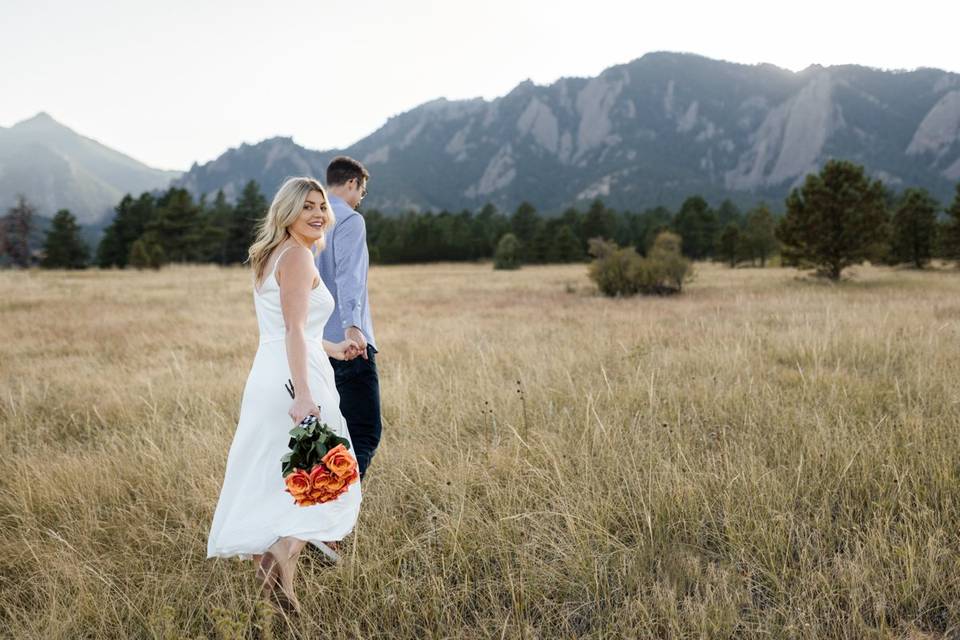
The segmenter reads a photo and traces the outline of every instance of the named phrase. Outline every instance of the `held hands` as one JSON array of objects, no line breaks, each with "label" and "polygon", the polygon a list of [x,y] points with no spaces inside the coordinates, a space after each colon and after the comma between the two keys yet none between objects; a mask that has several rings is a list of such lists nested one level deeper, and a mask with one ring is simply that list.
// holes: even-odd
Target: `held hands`
[{"label": "held hands", "polygon": [[338,360],[350,361],[363,353],[365,358],[365,351],[361,352],[360,346],[354,340],[346,339],[344,341],[334,344],[335,350],[329,355]]},{"label": "held hands", "polygon": [[353,325],[345,330],[345,339],[355,342],[358,348],[358,354],[365,359],[368,359],[367,352],[367,341],[362,331]]}]

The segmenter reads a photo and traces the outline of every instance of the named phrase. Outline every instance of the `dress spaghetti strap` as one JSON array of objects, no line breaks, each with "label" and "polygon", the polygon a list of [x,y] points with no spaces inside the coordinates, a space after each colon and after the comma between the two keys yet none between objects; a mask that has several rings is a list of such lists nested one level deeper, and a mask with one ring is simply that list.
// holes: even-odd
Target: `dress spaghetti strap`
[{"label": "dress spaghetti strap", "polygon": [[259,288],[255,287],[255,292],[259,294],[262,290],[268,280],[273,277],[275,273],[280,260],[285,252],[295,245],[289,245],[282,250],[277,256],[275,260],[270,273],[265,277],[261,283]]}]

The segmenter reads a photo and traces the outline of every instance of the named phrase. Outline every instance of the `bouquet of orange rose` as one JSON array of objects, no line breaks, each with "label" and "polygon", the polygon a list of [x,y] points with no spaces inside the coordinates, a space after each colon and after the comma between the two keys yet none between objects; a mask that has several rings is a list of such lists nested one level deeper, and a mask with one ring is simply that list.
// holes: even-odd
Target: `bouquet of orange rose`
[{"label": "bouquet of orange rose", "polygon": [[281,459],[286,488],[299,506],[309,506],[334,500],[347,491],[350,486],[359,479],[357,460],[348,450],[350,444],[348,440],[338,436],[324,423],[319,422],[315,416],[309,415],[290,431],[289,451]]}]

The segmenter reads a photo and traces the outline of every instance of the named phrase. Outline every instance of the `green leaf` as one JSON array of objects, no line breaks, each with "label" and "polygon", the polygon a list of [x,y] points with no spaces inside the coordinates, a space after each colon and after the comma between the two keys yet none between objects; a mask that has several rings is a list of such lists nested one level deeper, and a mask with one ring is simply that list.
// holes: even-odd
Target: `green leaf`
[{"label": "green leaf", "polygon": [[344,438],[334,435],[329,440],[331,449],[336,447],[339,444],[343,444],[346,449],[350,450],[350,444],[348,440]]},{"label": "green leaf", "polygon": [[300,438],[307,434],[307,432],[305,428],[298,426],[289,431],[289,435],[295,438]]}]

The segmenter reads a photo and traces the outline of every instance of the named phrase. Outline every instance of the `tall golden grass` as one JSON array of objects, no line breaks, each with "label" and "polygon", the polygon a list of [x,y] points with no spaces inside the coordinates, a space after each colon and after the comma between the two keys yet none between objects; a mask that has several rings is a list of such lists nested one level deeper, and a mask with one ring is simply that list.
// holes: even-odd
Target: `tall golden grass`
[{"label": "tall golden grass", "polygon": [[157,272],[5,272],[0,274],[0,631],[13,638],[506,638],[940,638],[960,635],[960,274],[859,267],[853,280],[835,285],[799,277],[791,269],[737,270],[698,264],[698,276],[681,297],[609,300],[596,295],[581,264],[494,273],[488,264],[373,268],[371,279],[383,393],[384,437],[367,478],[361,517],[339,567],[325,568],[307,556],[297,577],[305,614],[291,622],[258,604],[252,565],[236,560],[205,560],[206,538],[257,337],[248,271],[207,266],[173,267]]}]

